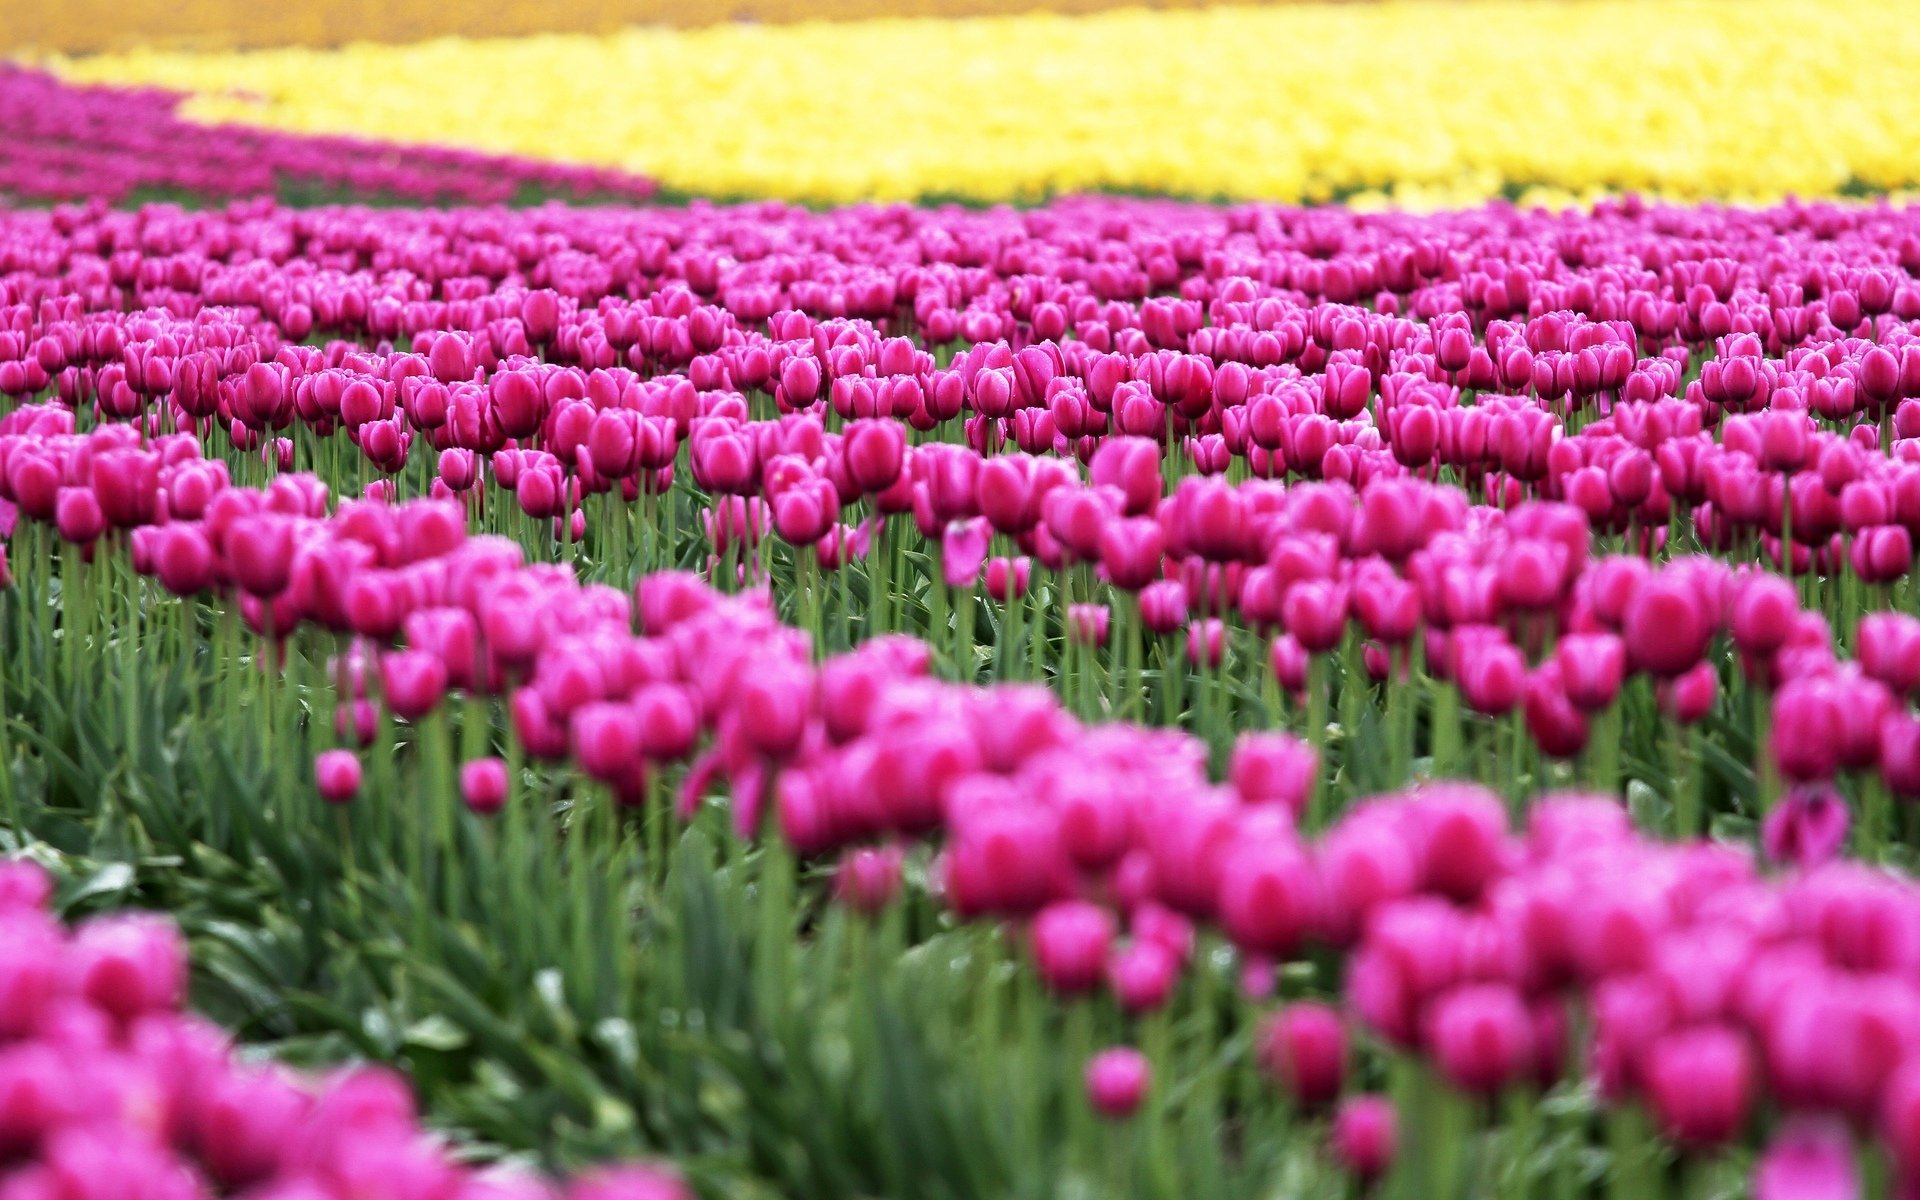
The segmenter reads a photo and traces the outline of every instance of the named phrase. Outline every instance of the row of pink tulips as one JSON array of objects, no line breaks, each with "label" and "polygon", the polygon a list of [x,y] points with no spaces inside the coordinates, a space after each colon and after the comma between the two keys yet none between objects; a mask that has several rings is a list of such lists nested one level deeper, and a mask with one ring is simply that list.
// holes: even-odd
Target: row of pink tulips
[{"label": "row of pink tulips", "polygon": [[531,194],[628,201],[646,200],[654,191],[650,182],[620,172],[431,146],[402,146],[353,137],[297,135],[233,125],[202,125],[174,115],[184,96],[161,89],[74,85],[34,68],[0,64],[0,196],[29,201],[87,200],[111,204],[152,195],[183,196],[198,200],[240,200],[312,190],[327,195],[433,203],[500,203]]},{"label": "row of pink tulips", "polygon": [[[1856,1172],[1844,1121],[1878,1134],[1900,1171],[1920,1164],[1905,1034],[1920,988],[1911,936],[1920,893],[1893,877],[1839,865],[1765,879],[1745,852],[1707,844],[1658,845],[1632,833],[1617,800],[1593,798],[1543,803],[1516,839],[1500,798],[1477,785],[1440,785],[1359,807],[1312,840],[1295,830],[1310,792],[1314,753],[1285,734],[1248,735],[1236,748],[1224,786],[1213,786],[1192,738],[1125,725],[1083,726],[1042,689],[934,683],[926,646],[891,637],[815,666],[806,637],[773,621],[762,597],[726,597],[685,574],[648,576],[632,597],[520,559],[499,539],[465,539],[455,511],[420,500],[395,511],[355,505],[302,533],[312,546],[385,510],[412,560],[401,569],[422,605],[403,618],[410,648],[339,665],[349,695],[364,687],[401,721],[427,722],[447,689],[522,678],[508,705],[522,752],[569,760],[618,804],[647,804],[649,772],[696,755],[679,793],[684,816],[723,778],[743,837],[768,825],[803,856],[842,851],[842,897],[867,912],[890,905],[901,884],[899,845],[939,833],[938,888],[958,914],[1023,922],[1039,979],[1065,1000],[1102,988],[1149,1026],[1192,960],[1197,929],[1217,928],[1239,952],[1248,996],[1259,1004],[1272,989],[1272,967],[1318,944],[1345,954],[1343,1009],[1283,1004],[1264,1033],[1263,1062],[1298,1104],[1310,1109],[1343,1093],[1350,1023],[1429,1063],[1451,1091],[1408,1078],[1396,1100],[1444,1122],[1460,1096],[1539,1088],[1570,1070],[1589,1070],[1615,1102],[1639,1101],[1671,1140],[1702,1153],[1740,1137],[1762,1111],[1784,1121],[1780,1154],[1811,1156],[1842,1178]],[[1339,1121],[1338,1149],[1362,1175],[1385,1166],[1379,1111],[1356,1102]],[[1150,1078],[1133,1059],[1107,1057],[1090,1069],[1090,1098],[1114,1116]],[[462,797],[476,814],[498,813],[516,784],[499,762],[474,759],[461,772]],[[358,760],[334,750],[315,765],[323,797],[356,803]],[[1621,1178],[1648,1193],[1656,1161],[1635,1143],[1633,1107],[1621,1108]],[[1457,1169],[1435,1137],[1410,1140],[1416,1177],[1431,1181]],[[1785,851],[1805,858],[1806,830]]]},{"label": "row of pink tulips", "polygon": [[422,1129],[406,1084],[383,1069],[360,1067],[313,1079],[277,1066],[251,1064],[234,1053],[225,1034],[183,1011],[188,969],[185,944],[169,921],[144,914],[94,918],[69,931],[47,910],[53,883],[38,866],[18,860],[0,865],[0,989],[6,997],[0,1033],[0,1193],[12,1200],[194,1200],[221,1195],[263,1200],[559,1200],[686,1200],[691,1194],[671,1171],[650,1165],[615,1168],[580,1177],[562,1189],[530,1172],[463,1167],[456,1151]]}]

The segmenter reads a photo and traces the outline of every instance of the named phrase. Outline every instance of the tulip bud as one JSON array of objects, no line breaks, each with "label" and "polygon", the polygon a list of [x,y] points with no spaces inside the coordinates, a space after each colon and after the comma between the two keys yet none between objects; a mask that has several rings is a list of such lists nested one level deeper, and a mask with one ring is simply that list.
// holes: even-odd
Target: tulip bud
[{"label": "tulip bud", "polygon": [[1089,1101],[1096,1112],[1109,1119],[1120,1120],[1132,1115],[1141,1104],[1150,1086],[1151,1068],[1147,1058],[1138,1051],[1127,1047],[1116,1047],[1098,1053],[1088,1064],[1085,1073],[1085,1084]]},{"label": "tulip bud", "polygon": [[1335,1115],[1331,1133],[1333,1154],[1345,1168],[1363,1181],[1370,1181],[1384,1174],[1393,1161],[1397,1145],[1397,1120],[1391,1101],[1380,1095],[1362,1095],[1349,1098],[1341,1104]]},{"label": "tulip bud", "polygon": [[1058,901],[1041,910],[1034,920],[1031,935],[1037,969],[1049,988],[1063,995],[1075,995],[1094,990],[1101,981],[1109,949],[1115,935],[1115,922],[1108,910],[1086,901]]},{"label": "tulip bud", "polygon": [[1343,1020],[1334,1008],[1322,1004],[1302,1002],[1290,1005],[1264,1023],[1259,1034],[1258,1050],[1260,1066],[1291,1095],[1296,1103],[1309,1107],[1325,1105],[1339,1096],[1346,1074],[1346,1036]]},{"label": "tulip bud", "polygon": [[463,802],[470,811],[482,816],[489,816],[502,811],[508,797],[509,779],[506,763],[497,756],[470,760],[462,764],[460,771],[460,789]]},{"label": "tulip bud", "polygon": [[1753,1052],[1744,1035],[1727,1026],[1708,1024],[1669,1033],[1652,1044],[1646,1055],[1646,1090],[1654,1115],[1663,1130],[1680,1142],[1691,1145],[1711,1145],[1727,1141],[1736,1134],[1747,1117],[1757,1079]]},{"label": "tulip bud", "polygon": [[323,800],[330,804],[340,805],[348,803],[357,796],[362,782],[362,766],[351,750],[336,749],[321,752],[314,760],[314,769],[316,790]]}]

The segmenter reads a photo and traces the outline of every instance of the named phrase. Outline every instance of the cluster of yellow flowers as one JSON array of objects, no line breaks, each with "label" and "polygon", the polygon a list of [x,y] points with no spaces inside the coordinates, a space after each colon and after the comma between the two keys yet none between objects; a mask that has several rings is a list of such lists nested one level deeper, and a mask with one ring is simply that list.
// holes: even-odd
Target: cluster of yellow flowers
[{"label": "cluster of yellow flowers", "polygon": [[1573,198],[1607,189],[1743,201],[1911,186],[1920,179],[1920,27],[1904,0],[1585,0],[1478,0],[1468,3],[1297,4],[1277,7],[852,22],[671,30],[222,54],[143,52],[55,64],[69,78],[158,83],[194,92],[187,114],[305,131],[346,132],[617,166],[653,175],[668,191],[718,197],[775,196],[815,203],[940,197],[999,202],[1088,189],[1282,200],[1391,195],[1426,205],[1457,204],[1534,188]]},{"label": "cluster of yellow flowers", "polygon": [[[403,42],[450,36],[499,38],[546,32],[605,33],[640,24],[693,27],[730,22],[788,23],[809,20],[848,20],[879,17],[946,17],[1029,12],[1037,8],[1064,13],[1084,13],[1125,6],[1130,0],[564,0],[307,0],[286,4],[264,4],[256,0],[0,0],[0,27],[9,46],[45,53],[93,53],[150,46],[207,49],[285,45],[336,46],[359,41]],[[1152,0],[1158,8],[1199,8],[1214,0]]]}]

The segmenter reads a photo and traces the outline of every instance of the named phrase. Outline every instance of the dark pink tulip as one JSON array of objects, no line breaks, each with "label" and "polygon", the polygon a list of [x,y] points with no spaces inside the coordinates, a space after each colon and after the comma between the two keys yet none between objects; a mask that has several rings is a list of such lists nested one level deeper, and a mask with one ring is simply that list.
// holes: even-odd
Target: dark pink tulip
[{"label": "dark pink tulip", "polygon": [[1832,860],[1844,845],[1849,826],[1849,816],[1845,802],[1837,793],[1825,788],[1796,789],[1769,814],[1762,826],[1762,844],[1768,858],[1775,863],[1810,870]]},{"label": "dark pink tulip", "polygon": [[1108,520],[1102,528],[1099,551],[1100,563],[1111,583],[1122,590],[1139,592],[1161,576],[1164,553],[1164,536],[1159,523],[1148,518]]},{"label": "dark pink tulip", "polygon": [[1846,719],[1844,692],[1824,679],[1810,678],[1792,681],[1775,696],[1770,740],[1775,761],[1786,779],[1800,783],[1820,782],[1831,778],[1839,764],[1841,725]]},{"label": "dark pink tulip", "polygon": [[1037,971],[1048,987],[1061,995],[1077,995],[1092,991],[1100,985],[1116,930],[1114,918],[1106,909],[1086,901],[1058,901],[1042,909],[1035,918],[1030,932]]},{"label": "dark pink tulip", "polygon": [[1025,596],[1029,585],[1031,570],[1031,561],[1025,556],[1010,558],[1003,556],[997,556],[987,561],[985,573],[985,591],[991,598],[1002,603],[1009,603]]},{"label": "dark pink tulip", "polygon": [[640,723],[639,752],[657,764],[678,760],[692,754],[700,730],[697,698],[685,688],[674,684],[658,683],[643,686],[634,693],[631,702]]},{"label": "dark pink tulip", "polygon": [[1397,1119],[1392,1103],[1385,1096],[1367,1094],[1351,1097],[1343,1101],[1336,1113],[1331,1132],[1333,1154],[1343,1167],[1361,1180],[1370,1181],[1384,1175],[1394,1160],[1397,1147]]},{"label": "dark pink tulip", "polygon": [[1243,951],[1278,956],[1293,952],[1320,923],[1324,908],[1324,891],[1318,874],[1302,846],[1290,835],[1256,837],[1222,856],[1216,906],[1225,932]]},{"label": "dark pink tulip", "polygon": [[1608,633],[1571,634],[1561,640],[1556,650],[1556,659],[1567,699],[1577,708],[1588,713],[1603,711],[1612,704],[1623,682],[1625,670],[1625,646],[1619,637]]},{"label": "dark pink tulip", "polygon": [[1855,536],[1850,548],[1850,559],[1854,572],[1865,582],[1879,584],[1891,583],[1903,577],[1912,565],[1913,551],[1911,536],[1907,528],[1900,525],[1881,525],[1860,530]]},{"label": "dark pink tulip", "polygon": [[411,721],[424,717],[438,705],[447,688],[448,674],[445,663],[437,656],[421,650],[390,651],[380,657],[380,669],[382,693],[390,710],[401,719]]},{"label": "dark pink tulip", "polygon": [[1862,1193],[1854,1146],[1843,1125],[1804,1119],[1791,1123],[1772,1140],[1755,1164],[1752,1182],[1753,1200],[1858,1200]]},{"label": "dark pink tulip", "polygon": [[314,766],[316,789],[321,798],[331,804],[345,804],[357,797],[362,781],[362,769],[358,757],[349,750],[336,749],[323,752],[316,756]]},{"label": "dark pink tulip", "polygon": [[1179,958],[1156,941],[1136,940],[1110,958],[1107,969],[1108,984],[1122,1008],[1134,1014],[1156,1011],[1169,999],[1178,977]]},{"label": "dark pink tulip", "polygon": [[1731,630],[1735,642],[1744,652],[1759,656],[1769,656],[1785,644],[1799,610],[1798,594],[1788,580],[1776,575],[1759,573],[1751,575],[1739,586],[1732,612]]},{"label": "dark pink tulip", "polygon": [[950,522],[944,530],[942,544],[944,581],[948,587],[968,590],[977,584],[992,540],[992,527],[984,517]]},{"label": "dark pink tulip", "polygon": [[1861,668],[1871,677],[1878,680],[1900,696],[1910,695],[1920,684],[1920,619],[1906,613],[1878,612],[1865,615],[1859,621],[1856,639],[1856,652]]},{"label": "dark pink tulip", "polygon": [[1637,669],[1668,678],[1680,675],[1701,661],[1714,627],[1692,588],[1669,572],[1647,581],[1634,595],[1625,612],[1621,630],[1631,662]]},{"label": "dark pink tulip", "polygon": [[786,487],[773,497],[771,504],[773,528],[782,539],[796,546],[811,546],[827,535],[835,525],[840,512],[839,495],[831,483],[824,479],[815,478],[807,482]]},{"label": "dark pink tulip", "polygon": [[1468,705],[1478,712],[1492,716],[1502,715],[1512,710],[1522,699],[1527,681],[1526,662],[1519,649],[1497,633],[1490,631],[1487,636],[1477,636],[1467,640],[1456,633],[1455,678]]},{"label": "dark pink tulip", "polygon": [[470,811],[482,816],[489,816],[500,812],[504,807],[508,796],[509,780],[506,762],[496,757],[469,760],[462,764],[460,771],[460,789],[463,802]]},{"label": "dark pink tulip", "polygon": [[569,719],[569,742],[576,760],[588,775],[604,783],[615,784],[627,778],[641,761],[640,748],[642,734],[637,714],[629,704],[597,700],[575,709]]},{"label": "dark pink tulip", "polygon": [[107,530],[107,521],[93,490],[85,488],[67,487],[60,489],[56,503],[55,524],[62,540],[75,545],[91,545]]},{"label": "dark pink tulip", "polygon": [[905,461],[906,443],[902,426],[891,420],[864,420],[850,423],[843,436],[842,446],[848,472],[855,484],[866,494],[875,494],[886,490],[899,478]]},{"label": "dark pink tulip", "polygon": [[216,578],[214,551],[201,528],[195,524],[175,523],[155,528],[153,556],[154,575],[168,590],[178,596],[191,596],[212,586]]},{"label": "dark pink tulip", "polygon": [[1263,1023],[1258,1035],[1259,1065],[1302,1106],[1315,1107],[1330,1103],[1340,1095],[1346,1076],[1346,1034],[1343,1019],[1335,1009],[1323,1004],[1302,1002],[1289,1005]]},{"label": "dark pink tulip", "polygon": [[1529,732],[1542,753],[1554,758],[1570,759],[1578,755],[1587,745],[1591,731],[1585,714],[1569,697],[1564,682],[1565,674],[1560,662],[1555,660],[1543,664],[1528,677],[1523,704]]},{"label": "dark pink tulip", "polygon": [[72,945],[73,987],[85,1000],[122,1023],[145,1013],[177,1007],[184,992],[187,973],[185,943],[171,922],[146,913],[95,918],[76,929]]},{"label": "dark pink tulip", "polygon": [[1286,733],[1242,734],[1235,744],[1228,772],[1229,782],[1244,803],[1279,806],[1297,817],[1303,812],[1319,768],[1318,756],[1312,746]]},{"label": "dark pink tulip", "polygon": [[1665,1035],[1648,1047],[1645,1067],[1647,1095],[1661,1129],[1684,1144],[1709,1146],[1730,1140],[1745,1122],[1757,1083],[1753,1050],[1743,1035],[1730,1027],[1710,1024],[1692,1027]]},{"label": "dark pink tulip", "polygon": [[228,574],[244,591],[257,596],[273,596],[285,589],[291,574],[294,548],[293,525],[286,519],[268,514],[236,520],[219,539]]},{"label": "dark pink tulip", "polygon": [[1717,697],[1718,687],[1718,674],[1712,662],[1702,662],[1673,679],[1660,681],[1659,696],[1662,710],[1674,719],[1684,725],[1696,724],[1711,712]]},{"label": "dark pink tulip", "polygon": [[1310,579],[1295,584],[1287,593],[1281,607],[1287,631],[1311,654],[1326,653],[1338,647],[1345,631],[1349,595],[1345,587],[1326,580]]},{"label": "dark pink tulip", "polygon": [[1476,785],[1461,783],[1435,783],[1416,793],[1411,805],[1422,857],[1422,877],[1427,888],[1464,902],[1477,897],[1502,867],[1507,826],[1506,808],[1492,791]]},{"label": "dark pink tulip", "polygon": [[903,854],[896,845],[858,849],[850,852],[842,859],[835,877],[836,894],[857,912],[870,916],[878,914],[891,904],[901,889]]},{"label": "dark pink tulip", "polygon": [[1103,440],[1089,465],[1092,482],[1097,486],[1113,488],[1123,497],[1123,510],[1126,515],[1133,516],[1151,512],[1160,500],[1163,488],[1159,447],[1148,438],[1110,437]]},{"label": "dark pink tulip", "polygon": [[1111,614],[1107,606],[1095,604],[1073,604],[1069,609],[1067,631],[1068,637],[1074,644],[1096,648],[1105,648],[1108,642]]},{"label": "dark pink tulip", "polygon": [[1440,1071],[1454,1085],[1471,1092],[1492,1093],[1524,1076],[1531,1068],[1534,1053],[1532,1018],[1518,993],[1508,985],[1490,984],[1466,984],[1436,998],[1428,1015],[1427,1035]]},{"label": "dark pink tulip", "polygon": [[813,703],[814,680],[812,671],[802,664],[790,662],[761,663],[739,681],[733,700],[735,707],[729,716],[736,721],[746,744],[757,753],[775,759],[788,757],[797,749],[806,730]]},{"label": "dark pink tulip", "polygon": [[1089,1061],[1085,1071],[1085,1084],[1089,1102],[1097,1113],[1111,1120],[1120,1120],[1130,1116],[1138,1109],[1150,1087],[1152,1067],[1145,1055],[1129,1047],[1116,1047],[1102,1051]]},{"label": "dark pink tulip", "polygon": [[1208,618],[1189,622],[1187,634],[1187,655],[1189,663],[1197,668],[1215,669],[1219,667],[1224,659],[1226,645],[1225,624],[1220,618]]}]

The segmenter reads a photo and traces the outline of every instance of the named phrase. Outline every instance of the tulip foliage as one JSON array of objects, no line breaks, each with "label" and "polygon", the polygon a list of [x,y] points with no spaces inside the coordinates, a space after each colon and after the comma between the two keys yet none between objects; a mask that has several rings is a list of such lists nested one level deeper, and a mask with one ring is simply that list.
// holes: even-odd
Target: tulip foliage
[{"label": "tulip foliage", "polygon": [[208,965],[195,1001],[289,1053],[359,1054],[409,1066],[433,1118],[559,1165],[660,1151],[714,1194],[1273,1194],[1692,1194],[1806,1178],[1867,1189],[1920,1184],[1919,892],[1901,871],[1920,857],[1920,618],[1912,615],[1912,543],[1920,521],[1920,212],[1883,205],[1692,211],[1625,200],[1560,217],[1501,206],[1431,218],[1083,199],[1028,211],[677,209],[56,209],[0,217],[0,514],[8,522],[0,815],[89,901],[142,899],[178,910]]}]

